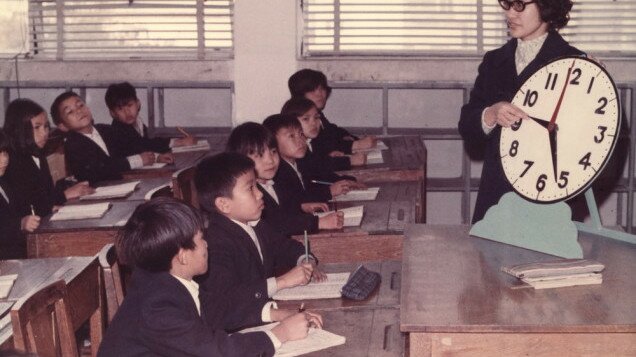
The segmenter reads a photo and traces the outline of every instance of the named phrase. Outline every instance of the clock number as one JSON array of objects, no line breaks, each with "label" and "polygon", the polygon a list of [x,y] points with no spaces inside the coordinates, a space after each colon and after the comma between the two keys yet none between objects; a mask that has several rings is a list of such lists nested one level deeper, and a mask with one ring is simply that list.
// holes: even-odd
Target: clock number
[{"label": "clock number", "polygon": [[581,69],[580,68],[576,68],[572,71],[572,75],[575,77],[571,79],[569,83],[573,85],[579,85],[579,81],[578,81],[582,73]]},{"label": "clock number", "polygon": [[510,151],[509,149],[509,154],[511,157],[515,157],[517,155],[519,143],[517,140],[514,140],[511,144]]},{"label": "clock number", "polygon": [[536,91],[528,90],[526,93],[526,94],[523,105],[526,106],[530,107],[534,106],[538,98],[538,92]]},{"label": "clock number", "polygon": [[538,192],[544,191],[546,184],[547,175],[543,174],[539,176],[536,184],[536,188]]},{"label": "clock number", "polygon": [[590,82],[587,90],[587,94],[589,94],[590,93],[594,83],[595,77],[592,77],[590,80]]},{"label": "clock number", "polygon": [[520,127],[522,123],[522,120],[519,120],[515,122],[509,127],[514,131],[517,131]]},{"label": "clock number", "polygon": [[569,172],[567,171],[562,171],[559,178],[558,187],[562,189],[565,188],[568,184],[568,178]]},{"label": "clock number", "polygon": [[594,136],[594,139],[595,143],[600,143],[602,142],[604,138],[604,134],[607,129],[607,127],[603,126],[598,126],[598,128],[600,131],[600,138],[599,138],[596,136]]},{"label": "clock number", "polygon": [[596,114],[600,114],[601,115],[605,114],[605,110],[604,109],[608,102],[607,98],[603,97],[601,97],[598,101],[598,102],[600,105],[595,111]]},{"label": "clock number", "polygon": [[534,163],[534,161],[524,160],[524,164],[527,165],[527,166],[520,175],[519,177],[523,177],[529,170],[533,165]]},{"label": "clock number", "polygon": [[584,168],[582,169],[586,171],[587,167],[591,166],[590,162],[591,152],[589,152],[581,158],[579,162],[579,164],[583,166]]},{"label": "clock number", "polygon": [[550,72],[549,71],[548,76],[545,86],[545,89],[555,90],[556,82],[558,77],[558,73],[554,73]]}]

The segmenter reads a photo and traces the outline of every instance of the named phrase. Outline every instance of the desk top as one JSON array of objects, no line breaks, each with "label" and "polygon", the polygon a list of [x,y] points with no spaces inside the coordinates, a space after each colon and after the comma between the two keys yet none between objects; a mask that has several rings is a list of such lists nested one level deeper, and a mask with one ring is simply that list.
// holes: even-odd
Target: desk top
[{"label": "desk top", "polygon": [[89,230],[114,230],[124,225],[137,206],[145,201],[139,200],[129,200],[121,201],[113,200],[110,208],[103,217],[95,219],[63,220],[64,221],[50,221],[51,214],[44,218],[36,231],[29,234],[47,233],[51,232]]},{"label": "desk top", "polygon": [[361,171],[372,170],[419,170],[426,166],[426,149],[423,142],[419,136],[394,136],[392,137],[381,137],[380,139],[386,144],[389,149],[382,151],[383,163],[379,164],[369,164],[353,167],[349,170],[339,171],[340,174],[355,174]]},{"label": "desk top", "polygon": [[579,286],[540,290],[519,287],[516,279],[500,271],[500,267],[532,262],[554,260],[558,258],[544,254],[468,235],[469,226],[432,225],[412,225],[406,229],[403,250],[403,255],[400,328],[405,332],[572,332],[636,332],[636,246],[617,241],[580,234],[579,240],[584,252],[584,257],[596,260],[604,264],[602,285]]},{"label": "desk top", "polygon": [[336,236],[349,235],[372,234],[381,234],[402,233],[408,224],[416,223],[416,210],[415,203],[412,199],[408,201],[381,201],[377,200],[373,201],[361,201],[337,202],[337,209],[362,205],[364,206],[364,211],[362,221],[360,226],[352,227],[345,227],[341,229],[333,230],[321,230],[317,233],[311,235],[314,236]]}]

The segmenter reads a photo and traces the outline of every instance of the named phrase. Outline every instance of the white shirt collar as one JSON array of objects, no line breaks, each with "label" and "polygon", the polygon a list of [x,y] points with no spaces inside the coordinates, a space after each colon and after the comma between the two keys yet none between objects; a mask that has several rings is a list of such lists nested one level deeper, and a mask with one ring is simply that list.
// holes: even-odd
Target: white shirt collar
[{"label": "white shirt collar", "polygon": [[192,297],[193,299],[199,315],[201,315],[200,303],[199,294],[199,285],[194,281],[185,279],[173,274],[170,274],[174,277],[185,286],[188,291]]},{"label": "white shirt collar", "polygon": [[85,134],[87,133],[82,133],[82,134],[90,139],[94,142],[109,156],[110,156],[109,152],[105,143],[98,130],[93,126],[90,128],[92,129],[91,133]]},{"label": "white shirt collar", "polygon": [[277,194],[274,188],[274,181],[272,180],[268,180],[264,183],[258,182],[259,185],[275,200],[277,204],[280,204]]},{"label": "white shirt collar", "polygon": [[517,74],[520,74],[527,66],[531,61],[535,59],[547,37],[548,33],[546,33],[534,39],[526,41],[520,40],[522,39],[517,39],[517,45],[515,53],[515,63]]},{"label": "white shirt collar", "polygon": [[253,228],[253,227],[257,225],[260,220],[253,221],[249,221],[248,224],[246,224],[236,220],[230,218],[233,222],[240,226],[250,237],[254,243],[256,247],[262,262],[263,258],[263,257],[259,241],[258,240],[256,233]]},{"label": "white shirt collar", "polygon": [[302,175],[298,169],[296,162],[291,162],[287,160],[285,160],[293,169],[296,173],[298,177],[303,188],[305,188]]},{"label": "white shirt collar", "polygon": [[38,157],[34,156],[32,156],[32,158],[34,162],[38,168],[39,169],[41,169],[40,159]]}]

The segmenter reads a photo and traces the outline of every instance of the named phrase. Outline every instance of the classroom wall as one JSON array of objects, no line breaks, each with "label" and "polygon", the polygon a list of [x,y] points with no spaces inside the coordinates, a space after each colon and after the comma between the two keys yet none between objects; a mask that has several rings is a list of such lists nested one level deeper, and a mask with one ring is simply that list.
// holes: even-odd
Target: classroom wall
[{"label": "classroom wall", "polygon": [[[272,0],[268,1],[235,1],[235,45],[234,58],[229,60],[145,61],[53,61],[27,60],[19,62],[19,77],[22,82],[73,81],[101,81],[212,82],[233,82],[233,90],[205,89],[179,96],[184,90],[175,90],[166,102],[166,125],[203,126],[228,126],[250,120],[259,121],[278,110],[289,95],[286,84],[288,76],[298,69],[307,67],[323,71],[331,81],[349,83],[416,83],[426,81],[448,82],[453,81],[473,83],[481,58],[391,58],[303,59],[298,56],[298,8],[296,0]],[[403,89],[391,91],[389,99],[389,111],[390,125],[400,127],[455,127],[462,101],[461,92],[446,90]],[[382,124],[381,99],[378,89],[335,89],[326,110],[327,116],[346,126],[376,127]],[[428,174],[433,177],[450,177],[459,175],[463,148],[460,141],[426,141],[429,157]],[[460,194],[439,192],[428,194],[428,222],[437,223],[460,223]],[[617,81],[635,83],[636,79],[636,59],[621,59],[601,58]],[[87,95],[98,122],[110,122],[103,100],[103,89],[88,89]],[[22,96],[31,96],[47,108],[55,95],[64,89],[50,90],[23,89]],[[603,203],[602,214],[607,225],[616,222],[616,201],[621,198],[613,194]],[[0,81],[16,81],[16,70],[13,61],[0,61]],[[473,177],[479,177],[481,163],[473,162]],[[12,89],[11,98],[18,94]],[[142,89],[140,96],[146,95]]]}]

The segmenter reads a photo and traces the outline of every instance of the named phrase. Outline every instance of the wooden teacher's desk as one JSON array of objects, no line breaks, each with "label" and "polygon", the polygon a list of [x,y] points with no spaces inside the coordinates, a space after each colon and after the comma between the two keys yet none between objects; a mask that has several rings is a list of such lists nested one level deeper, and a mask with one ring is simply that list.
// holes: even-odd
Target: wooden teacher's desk
[{"label": "wooden teacher's desk", "polygon": [[404,234],[400,325],[401,331],[409,333],[410,356],[472,355],[501,356],[535,355],[590,356],[636,356],[636,246],[604,238],[580,235],[579,239],[586,258],[597,260],[606,266],[601,285],[579,286],[540,290],[522,287],[515,279],[500,271],[500,267],[532,262],[555,260],[559,258],[467,235],[469,226],[413,225]]},{"label": "wooden teacher's desk", "polygon": [[8,297],[0,300],[0,349],[13,347],[12,336],[12,329],[9,312],[12,305],[33,290],[40,288],[61,279],[66,282],[68,293],[68,305],[73,326],[76,332],[86,321],[90,320],[90,331],[92,350],[92,355],[95,356],[102,337],[102,313],[99,280],[99,263],[95,257],[68,257],[60,258],[13,260],[0,261],[0,275],[13,274],[19,274]]}]

